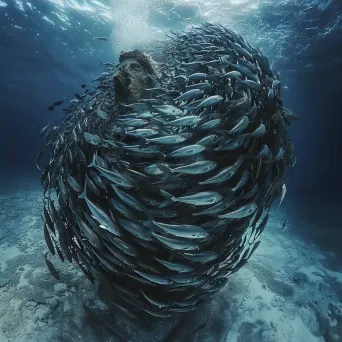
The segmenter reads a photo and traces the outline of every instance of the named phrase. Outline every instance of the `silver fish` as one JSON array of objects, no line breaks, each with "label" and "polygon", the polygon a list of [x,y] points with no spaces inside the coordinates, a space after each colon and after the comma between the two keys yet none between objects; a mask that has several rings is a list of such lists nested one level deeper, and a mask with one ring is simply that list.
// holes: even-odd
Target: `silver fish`
[{"label": "silver fish", "polygon": [[128,219],[132,219],[134,216],[132,211],[123,203],[119,200],[114,198],[110,198],[110,203],[115,210],[119,212],[122,216]]},{"label": "silver fish", "polygon": [[209,135],[203,138],[197,142],[198,145],[202,145],[205,146],[212,144],[216,142],[218,138],[218,135],[214,134],[210,135]]},{"label": "silver fish", "polygon": [[289,217],[289,213],[287,212],[286,218],[282,225],[281,229],[282,229],[283,232],[286,228],[288,223]]},{"label": "silver fish", "polygon": [[235,139],[231,139],[224,144],[216,148],[215,147],[215,151],[230,151],[235,150],[239,148],[244,145],[245,141],[245,140],[240,137],[239,137]]},{"label": "silver fish", "polygon": [[164,308],[169,306],[169,304],[155,300],[151,297],[146,294],[142,289],[141,291],[146,300],[153,305],[159,308]]},{"label": "silver fish", "polygon": [[184,117],[176,119],[172,121],[165,123],[165,125],[170,126],[179,126],[183,127],[188,126],[192,126],[196,124],[200,121],[200,118],[197,116],[184,116]]},{"label": "silver fish", "polygon": [[155,225],[159,228],[172,235],[177,237],[181,237],[191,239],[200,239],[207,238],[209,235],[205,230],[198,226],[186,224],[178,225],[172,224],[168,224],[155,221],[152,221],[154,225]]},{"label": "silver fish", "polygon": [[44,237],[49,250],[52,255],[55,255],[55,250],[50,236],[49,232],[47,228],[47,225],[44,221]]},{"label": "silver fish", "polygon": [[146,229],[146,228],[141,225],[139,225],[129,220],[123,219],[118,217],[117,220],[122,227],[127,231],[136,237],[141,239],[144,241],[152,241],[152,239],[149,233]]},{"label": "silver fish", "polygon": [[224,100],[222,96],[218,95],[213,95],[203,100],[196,108],[197,109],[214,106],[215,105],[222,103]]},{"label": "silver fish", "polygon": [[121,175],[118,172],[112,171],[107,170],[99,166],[95,165],[95,167],[101,174],[102,175],[109,180],[119,186],[125,187],[126,188],[130,188],[134,187],[134,184],[132,180],[130,177]]},{"label": "silver fish", "polygon": [[283,111],[284,115],[287,120],[292,121],[299,120],[299,118],[294,112],[287,108],[283,107]]},{"label": "silver fish", "polygon": [[242,80],[243,74],[238,71],[231,71],[226,73],[221,77],[224,78],[230,78],[240,81],[241,78]]},{"label": "silver fish", "polygon": [[122,202],[128,205],[134,209],[140,211],[145,212],[145,209],[139,200],[134,196],[126,192],[121,190],[117,187],[113,185],[112,186],[112,187],[116,194]]},{"label": "silver fish", "polygon": [[69,175],[67,176],[67,180],[69,184],[74,191],[78,193],[81,193],[82,192],[82,188],[81,187],[75,178]]},{"label": "silver fish", "polygon": [[100,228],[102,228],[117,236],[121,236],[121,232],[118,230],[117,226],[113,223],[108,215],[100,208],[87,198],[86,193],[86,185],[85,183],[84,191],[80,196],[79,194],[79,198],[83,199],[86,201],[87,205],[93,216],[100,224]]},{"label": "silver fish", "polygon": [[268,145],[264,144],[263,144],[262,148],[255,156],[255,158],[265,158],[263,157],[267,156],[269,150]]},{"label": "silver fish", "polygon": [[257,208],[257,205],[253,202],[252,202],[239,207],[239,208],[224,214],[220,215],[218,215],[219,218],[223,218],[238,219],[242,218],[247,217],[253,214]]},{"label": "silver fish", "polygon": [[194,213],[193,212],[193,216],[208,215],[214,215],[228,208],[234,204],[237,201],[233,199],[231,200],[227,200],[223,199],[223,200],[208,208],[200,212]]},{"label": "silver fish", "polygon": [[287,189],[286,190],[286,185],[284,184],[282,184],[281,193],[280,200],[280,204],[279,202],[278,208],[279,208],[283,201],[285,197]]},{"label": "silver fish", "polygon": [[131,127],[137,128],[145,126],[148,124],[148,121],[143,119],[128,119],[126,120],[122,120],[118,121],[120,122],[122,126]]},{"label": "silver fish", "polygon": [[131,136],[139,137],[143,137],[148,138],[157,135],[159,132],[155,129],[150,129],[144,128],[146,129],[137,129],[129,131],[126,132],[126,135]]},{"label": "silver fish", "polygon": [[129,151],[134,152],[141,154],[155,154],[159,152],[159,150],[158,146],[153,146],[153,145],[145,147],[141,147],[140,145],[123,145],[123,147],[124,149]]},{"label": "silver fish", "polygon": [[232,191],[236,191],[237,190],[244,186],[247,182],[249,177],[249,172],[246,168],[243,173],[240,180],[239,181],[232,189]]},{"label": "silver fish", "polygon": [[199,129],[204,130],[210,130],[215,128],[219,126],[221,123],[222,122],[221,119],[215,119],[211,120],[202,124],[195,126]]},{"label": "silver fish", "polygon": [[278,80],[273,80],[272,85],[273,86],[271,86],[274,91],[279,87],[280,83],[280,81]]},{"label": "silver fish", "polygon": [[242,131],[246,129],[249,123],[249,121],[248,116],[244,115],[235,126],[231,129],[230,129],[228,133],[230,134],[234,134]]},{"label": "silver fish", "polygon": [[144,168],[144,172],[150,175],[159,175],[164,174],[164,172],[161,168],[160,170],[160,166],[163,166],[168,167],[168,164],[162,163],[155,163],[157,164],[152,164],[147,166]]},{"label": "silver fish", "polygon": [[168,154],[167,157],[177,158],[178,157],[188,157],[193,156],[200,153],[204,150],[205,150],[205,147],[201,145],[196,144],[194,145],[189,145],[176,150]]},{"label": "silver fish", "polygon": [[285,151],[282,147],[280,147],[276,154],[274,158],[274,161],[278,161],[282,159],[284,155]]},{"label": "silver fish", "polygon": [[251,133],[248,135],[251,137],[259,137],[265,134],[266,133],[266,129],[264,125],[265,124],[260,124],[260,126]]},{"label": "silver fish", "polygon": [[112,244],[126,254],[132,256],[137,257],[138,255],[138,254],[133,246],[129,244],[125,241],[120,239],[115,236],[108,234],[107,235],[107,236]]},{"label": "silver fish", "polygon": [[153,105],[153,108],[165,114],[171,115],[178,116],[184,113],[183,112],[183,111],[176,107],[171,105],[161,105],[159,106]]},{"label": "silver fish", "polygon": [[166,136],[158,137],[150,139],[146,139],[147,142],[156,144],[167,145],[171,145],[180,143],[188,139],[187,138],[187,137],[183,135],[178,135],[174,134],[176,135],[172,135]]},{"label": "silver fish", "polygon": [[204,94],[204,91],[200,89],[193,89],[185,92],[174,100],[177,101],[183,101],[195,98],[200,96]]},{"label": "silver fish", "polygon": [[84,132],[84,139],[90,144],[96,146],[100,145],[102,143],[102,139],[97,135],[88,133],[89,132]]},{"label": "silver fish", "polygon": [[203,83],[199,83],[191,85],[187,85],[186,88],[188,90],[196,89],[205,90],[203,91],[208,90],[212,88],[212,84],[211,83],[201,82]]},{"label": "silver fish", "polygon": [[104,120],[108,120],[109,119],[109,115],[103,111],[101,110],[97,110],[96,113],[96,115],[100,118]]},{"label": "silver fish", "polygon": [[185,165],[177,167],[171,170],[174,172],[186,174],[202,174],[211,171],[216,168],[217,164],[215,162],[207,160],[201,160],[188,165]]},{"label": "silver fish", "polygon": [[240,158],[232,165],[222,169],[219,173],[212,177],[204,181],[199,182],[199,184],[208,184],[221,183],[226,181],[230,179],[236,172],[243,162],[244,161]]},{"label": "silver fish", "polygon": [[171,198],[172,201],[196,205],[198,206],[203,205],[208,205],[213,204],[218,202],[222,199],[222,195],[217,192],[211,191],[207,191],[205,192],[201,192],[191,195],[179,197],[178,198],[174,197]]},{"label": "silver fish", "polygon": [[164,277],[159,276],[155,275],[140,271],[136,270],[134,270],[135,272],[144,278],[154,283],[156,283],[162,285],[168,285],[172,283],[172,281],[171,280]]},{"label": "silver fish", "polygon": [[258,93],[261,93],[263,91],[260,85],[254,81],[250,80],[240,80],[240,86],[248,87],[249,88],[254,91]]},{"label": "silver fish", "polygon": [[197,250],[199,247],[196,243],[190,240],[186,241],[184,241],[174,238],[172,238],[160,235],[154,232],[152,232],[153,236],[160,242],[171,249],[177,250],[188,251]]},{"label": "silver fish", "polygon": [[183,255],[184,257],[194,262],[198,262],[202,263],[209,262],[215,260],[218,256],[218,254],[212,251],[198,251],[200,252],[192,253],[187,253],[189,252],[183,253]]},{"label": "silver fish", "polygon": [[102,244],[101,241],[95,232],[84,222],[80,216],[76,213],[75,215],[78,226],[84,235],[88,240],[95,248],[100,249],[102,248]]},{"label": "silver fish", "polygon": [[193,268],[186,264],[182,264],[171,262],[156,258],[156,260],[166,267],[167,268],[173,271],[175,271],[181,273],[188,273],[193,271]]}]

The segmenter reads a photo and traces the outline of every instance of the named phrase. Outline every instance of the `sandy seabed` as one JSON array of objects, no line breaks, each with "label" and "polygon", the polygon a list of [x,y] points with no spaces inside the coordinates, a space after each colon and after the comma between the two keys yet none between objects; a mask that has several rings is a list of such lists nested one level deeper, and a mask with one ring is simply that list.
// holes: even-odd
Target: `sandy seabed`
[{"label": "sandy seabed", "polygon": [[[262,242],[247,264],[239,271],[231,276],[226,286],[209,301],[182,321],[171,339],[166,341],[207,342],[319,342],[342,341],[342,276],[341,255],[338,251],[342,241],[341,236],[331,232],[325,224],[306,221],[293,207],[306,203],[301,200],[296,203],[288,198],[280,212],[273,211],[270,222],[262,236]],[[42,230],[42,191],[35,180],[20,186],[2,188],[0,198],[0,342],[96,341],[115,342],[120,340],[110,328],[92,313],[97,312],[109,322],[116,319],[115,314],[106,312],[105,307],[97,300],[93,286],[75,264],[63,263],[56,257],[50,258],[60,273],[60,283],[51,276],[46,266],[41,252],[47,251]],[[157,323],[152,333],[135,332],[128,326],[121,326],[120,334],[128,337],[122,341],[147,342],[163,342],[179,318]],[[288,209],[290,213],[289,225],[283,232],[280,227]],[[87,310],[83,303],[91,303],[92,310]],[[322,211],[320,215],[328,215],[329,211]],[[341,234],[342,229],[333,228]],[[196,331],[198,325],[203,328]],[[319,222],[329,222],[323,219]]]}]

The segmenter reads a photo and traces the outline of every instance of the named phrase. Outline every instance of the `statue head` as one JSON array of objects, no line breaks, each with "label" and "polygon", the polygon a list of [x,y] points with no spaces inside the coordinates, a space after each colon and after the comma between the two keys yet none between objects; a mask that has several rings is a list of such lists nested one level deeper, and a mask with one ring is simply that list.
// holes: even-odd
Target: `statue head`
[{"label": "statue head", "polygon": [[121,52],[119,59],[118,73],[114,76],[116,101],[119,103],[133,103],[139,101],[144,95],[146,88],[153,87],[155,83],[153,78],[157,76],[150,58],[139,50],[138,49],[125,52]]}]

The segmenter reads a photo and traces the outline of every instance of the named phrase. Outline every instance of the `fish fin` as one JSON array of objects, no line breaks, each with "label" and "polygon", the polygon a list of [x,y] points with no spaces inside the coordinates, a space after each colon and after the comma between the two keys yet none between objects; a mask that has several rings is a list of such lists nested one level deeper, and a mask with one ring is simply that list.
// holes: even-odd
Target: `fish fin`
[{"label": "fish fin", "polygon": [[96,153],[94,153],[93,156],[93,158],[91,162],[87,167],[91,168],[89,167],[95,167],[96,165],[96,161],[95,163],[96,157]]},{"label": "fish fin", "polygon": [[151,215],[151,218],[150,218],[146,221],[143,222],[143,226],[146,228],[148,228],[152,230],[155,228],[154,219]]},{"label": "fish fin", "polygon": [[125,130],[121,125],[120,130],[121,128],[120,137],[121,138],[120,142],[123,140],[126,134],[126,131]]},{"label": "fish fin", "polygon": [[166,207],[170,204],[173,203],[173,199],[171,198],[172,199],[167,199],[161,203],[159,204],[157,208],[161,209]]},{"label": "fish fin", "polygon": [[142,148],[146,147],[146,146],[148,143],[149,142],[148,139],[147,139],[143,137],[139,136],[139,149],[143,149]]},{"label": "fish fin", "polygon": [[163,180],[163,182],[167,182],[170,181],[173,175],[171,169],[168,167],[159,163],[158,164],[157,163],[158,167],[158,168],[164,172],[166,176],[165,177]]},{"label": "fish fin", "polygon": [[82,199],[86,200],[86,181],[84,184],[84,191],[78,196],[81,200]]},{"label": "fish fin", "polygon": [[[100,130],[99,128],[98,134],[99,138],[100,136],[101,142],[100,144],[103,146],[101,147],[105,147],[105,141],[103,140],[105,140],[103,136],[100,131]],[[102,124],[101,127],[102,129]]]},{"label": "fish fin", "polygon": [[118,149],[119,151],[119,155],[121,156],[125,153],[124,148],[121,144]]}]

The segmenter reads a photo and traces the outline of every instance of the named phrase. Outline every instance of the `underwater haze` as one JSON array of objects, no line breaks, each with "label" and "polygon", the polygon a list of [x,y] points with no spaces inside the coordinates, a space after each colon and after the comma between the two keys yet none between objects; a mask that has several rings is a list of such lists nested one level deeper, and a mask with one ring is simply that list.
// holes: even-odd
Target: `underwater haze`
[{"label": "underwater haze", "polygon": [[[342,341],[342,226],[340,216],[342,205],[341,157],[342,153],[341,117],[342,99],[342,1],[338,0],[116,0],[0,0],[1,39],[0,44],[0,154],[0,342],[55,341],[132,341],[285,342],[319,342]],[[41,174],[36,167],[36,158],[44,143],[39,133],[42,127],[59,122],[66,115],[62,110],[76,94],[83,92],[81,84],[90,89],[95,87],[94,81],[105,69],[103,62],[117,63],[121,51],[136,49],[150,49],[154,42],[166,40],[171,31],[187,30],[204,22],[217,23],[239,34],[254,47],[259,47],[280,76],[283,104],[299,116],[299,120],[291,123],[289,130],[298,163],[288,172],[285,182],[288,191],[279,209],[277,199],[257,250],[243,268],[230,276],[226,286],[201,308],[179,323],[169,318],[149,333],[130,330],[114,331],[105,309],[100,304],[91,312],[82,304],[94,295],[93,285],[86,279],[75,264],[54,263],[60,274],[60,281],[55,280],[49,273],[42,254],[46,247],[41,216],[43,212]],[[49,106],[65,97],[65,104],[48,111]],[[102,41],[93,37],[106,37]]]}]

